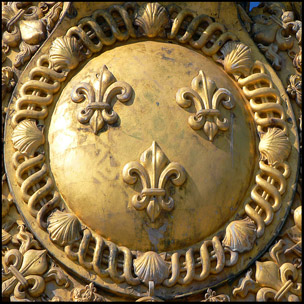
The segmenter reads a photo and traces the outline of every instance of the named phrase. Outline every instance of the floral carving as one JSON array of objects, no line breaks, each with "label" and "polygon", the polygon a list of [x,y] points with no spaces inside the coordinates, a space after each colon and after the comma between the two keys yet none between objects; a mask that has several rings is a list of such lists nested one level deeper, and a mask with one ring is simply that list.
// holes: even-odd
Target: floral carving
[{"label": "floral carving", "polygon": [[74,302],[105,302],[106,300],[101,296],[96,293],[96,288],[95,288],[93,283],[89,283],[91,284],[87,285],[83,288],[78,287],[73,289],[71,292],[70,296],[70,300],[71,300]]},{"label": "floral carving", "polygon": [[7,93],[12,91],[13,87],[14,87],[16,82],[15,82],[13,69],[10,67],[2,67],[2,99],[4,99]]},{"label": "floral carving", "polygon": [[183,167],[179,164],[175,162],[169,163],[169,160],[160,148],[155,141],[154,141],[151,147],[141,154],[140,163],[135,161],[130,162],[124,166],[122,174],[124,181],[129,184],[135,184],[139,176],[143,188],[140,195],[134,195],[132,199],[132,204],[136,210],[148,209],[146,211],[152,222],[158,217],[162,209],[170,212],[174,207],[174,201],[172,197],[168,196],[165,187],[166,183],[170,179],[175,186],[181,186],[186,180],[186,173]]},{"label": "floral carving", "polygon": [[225,117],[222,122],[219,118],[220,112],[217,108],[221,102],[225,108],[231,110],[234,106],[234,100],[231,92],[224,88],[217,89],[216,85],[214,81],[205,76],[204,72],[201,70],[197,76],[192,80],[191,87],[192,88],[186,87],[179,89],[176,95],[176,100],[179,106],[186,108],[190,107],[193,101],[197,112],[189,117],[188,122],[192,129],[197,130],[203,128],[205,133],[208,137],[209,141],[213,141],[213,140],[219,129],[225,132],[229,127],[229,121]]},{"label": "floral carving", "polygon": [[251,69],[253,62],[251,55],[251,49],[247,46],[242,43],[238,42],[229,41],[222,47],[220,51],[223,55],[223,59],[217,60],[223,65],[226,72],[233,75],[237,77],[243,76],[247,77]]},{"label": "floral carving", "polygon": [[256,293],[256,301],[290,301],[292,302],[300,300],[302,283],[297,283],[298,273],[297,267],[290,263],[280,263],[279,254],[282,250],[284,242],[281,240],[274,245],[270,251],[271,260],[263,262],[256,261],[256,268],[255,279],[251,279],[252,270],[249,270],[244,278],[239,281],[239,286],[233,290],[233,295],[244,297],[250,292]]},{"label": "floral carving", "polygon": [[287,92],[290,96],[292,98],[296,100],[297,105],[301,107],[302,103],[302,77],[299,75],[290,75],[288,81],[289,79],[289,84],[287,88]]},{"label": "floral carving", "polygon": [[247,216],[245,219],[233,221],[227,226],[224,240],[222,242],[223,245],[230,248],[232,251],[243,252],[248,251],[252,249],[256,238],[256,227],[253,221]]},{"label": "floral carving", "polygon": [[41,5],[35,6],[29,6],[31,2],[9,2],[3,6],[2,10],[3,26],[3,38],[2,36],[3,43],[9,47],[15,47],[19,46],[20,50],[15,59],[14,66],[18,68],[30,59],[31,57],[37,50],[41,44],[48,36],[59,18],[63,6],[62,2],[49,2],[42,6]]},{"label": "floral carving", "polygon": [[141,281],[148,285],[150,281],[153,281],[155,285],[160,284],[169,276],[169,271],[167,263],[163,259],[160,255],[152,251],[148,251],[138,257],[133,261],[134,267],[134,271]]},{"label": "floral carving", "polygon": [[54,264],[50,267],[47,256],[47,251],[41,248],[37,241],[33,238],[32,234],[27,231],[22,221],[21,220],[18,227],[20,232],[12,237],[12,243],[17,244],[21,243],[20,248],[18,249],[11,249],[5,252],[2,262],[2,296],[6,297],[11,296],[11,299],[17,301],[31,300],[40,296],[44,293],[47,281],[55,280],[58,285],[65,285],[66,288],[70,285],[67,277],[60,268],[56,268]]},{"label": "floral carving", "polygon": [[26,119],[26,120],[21,121],[14,130],[12,135],[12,139],[13,143],[15,149],[19,150],[20,152],[28,155],[29,156],[33,156],[36,151],[38,147],[45,143],[45,139],[43,133],[43,129],[41,130],[38,128],[35,121]]},{"label": "floral carving", "polygon": [[[291,11],[286,11],[283,3],[273,2],[264,2],[258,9],[253,9],[251,13],[254,24],[252,27],[252,34],[254,39],[258,44],[258,46],[265,55],[267,59],[269,59],[274,69],[281,70],[282,62],[282,57],[279,53],[279,51],[288,51],[288,56],[295,60],[294,64],[298,70],[301,69],[301,62],[300,66],[295,62],[301,51],[301,34],[302,22],[298,20],[294,20],[294,13]],[[262,8],[262,12],[258,10]]]},{"label": "floral carving", "polygon": [[48,217],[47,222],[47,230],[49,234],[52,241],[61,246],[64,246],[73,243],[81,238],[80,231],[81,227],[80,226],[80,222],[74,214],[62,212],[57,210]]},{"label": "floral carving", "polygon": [[85,124],[89,122],[92,130],[96,134],[102,129],[105,123],[112,124],[118,121],[118,116],[116,112],[112,110],[111,100],[116,96],[119,101],[126,102],[132,97],[132,88],[128,83],[116,80],[112,73],[108,69],[104,64],[101,73],[96,75],[96,79],[93,84],[81,82],[80,84],[74,87],[71,93],[71,98],[73,102],[78,103],[86,99],[88,100],[88,105],[78,113],[77,118],[80,123]]},{"label": "floral carving", "polygon": [[261,133],[261,139],[259,145],[259,149],[261,156],[261,160],[267,160],[269,164],[274,166],[279,163],[282,163],[286,159],[287,159],[290,153],[291,149],[291,145],[284,131],[278,128],[269,128],[266,133]]},{"label": "floral carving", "polygon": [[287,230],[286,232],[288,237],[296,244],[292,246],[284,251],[284,254],[287,254],[291,252],[295,253],[298,257],[302,258],[302,206],[298,206],[294,212],[294,219],[295,225]]},{"label": "floral carving", "polygon": [[205,300],[200,301],[203,302],[230,302],[230,298],[229,296],[224,294],[216,295],[216,292],[209,288],[208,287],[207,292],[205,295]]},{"label": "floral carving", "polygon": [[134,22],[141,28],[145,36],[147,36],[150,38],[156,37],[158,34],[163,32],[165,27],[169,24],[169,18],[168,13],[164,7],[158,3],[147,3],[140,8]]}]

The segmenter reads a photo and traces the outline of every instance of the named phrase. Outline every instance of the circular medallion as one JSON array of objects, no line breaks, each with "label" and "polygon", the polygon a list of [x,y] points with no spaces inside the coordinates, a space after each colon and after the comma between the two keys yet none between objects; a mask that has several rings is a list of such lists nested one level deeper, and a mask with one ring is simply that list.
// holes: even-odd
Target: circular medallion
[{"label": "circular medallion", "polygon": [[[94,282],[100,287],[135,298],[145,297],[149,285],[151,295],[154,289],[159,299],[170,299],[217,285],[244,270],[266,249],[287,215],[292,200],[296,176],[298,145],[295,123],[289,102],[278,80],[270,75],[272,70],[253,58],[249,48],[221,25],[205,15],[196,16],[186,32],[181,31],[184,18],[190,13],[181,9],[171,24],[168,17],[174,11],[156,3],[144,5],[135,14],[129,14],[130,4],[95,11],[91,18],[85,18],[63,36],[54,40],[47,54],[37,58],[35,66],[17,88],[21,95],[9,105],[14,114],[8,118],[5,137],[5,160],[9,181],[19,209],[38,239],[58,261],[85,280]],[[125,31],[120,31],[114,20],[108,18],[114,11],[120,13],[125,23]],[[102,35],[104,29],[99,20],[108,21],[113,31],[113,36]],[[201,23],[204,29],[201,38],[197,38],[194,27]],[[287,114],[291,117],[291,124],[287,124]],[[149,18],[149,13],[158,18]]]},{"label": "circular medallion", "polygon": [[[70,209],[79,216],[83,223],[102,236],[131,249],[143,251],[153,250],[166,251],[189,246],[207,237],[216,231],[234,215],[248,188],[256,161],[255,133],[252,120],[239,91],[225,73],[211,60],[187,48],[177,45],[149,41],[121,46],[109,51],[90,61],[69,83],[62,92],[52,116],[48,136],[50,147],[50,165],[59,191]],[[158,216],[156,210],[154,217],[143,210],[136,211],[132,204],[132,196],[141,192],[142,185],[140,182],[130,185],[123,180],[123,167],[131,161],[139,161],[143,152],[149,149],[154,141],[161,158],[166,158],[167,163],[177,162],[184,168],[186,181],[181,185],[176,186],[171,181],[165,184],[165,198],[171,196],[174,201],[174,207],[171,211],[162,210]],[[210,141],[203,129],[193,130],[188,123],[188,117],[196,111],[194,105],[186,111],[176,103],[176,92],[184,86],[190,86],[192,80],[202,70],[209,82],[215,78],[217,88],[228,88],[235,104],[233,109],[227,110],[221,104],[217,109],[228,121],[228,131],[219,131],[214,140]],[[112,109],[120,116],[115,124],[106,124],[95,135],[89,123],[81,124],[77,118],[78,113],[85,107],[84,102],[76,104],[71,98],[71,93],[75,87],[84,88],[81,83],[91,83],[94,88],[98,86],[104,64],[117,80],[123,80],[131,86],[134,92],[130,100],[124,103],[116,101]],[[164,165],[156,163],[154,176],[148,175],[149,180],[155,179],[155,187],[159,181]],[[146,166],[153,166],[153,156],[147,160]],[[160,201],[151,195],[150,200]],[[211,99],[214,92],[208,90]],[[189,226],[180,224],[192,222]]]}]

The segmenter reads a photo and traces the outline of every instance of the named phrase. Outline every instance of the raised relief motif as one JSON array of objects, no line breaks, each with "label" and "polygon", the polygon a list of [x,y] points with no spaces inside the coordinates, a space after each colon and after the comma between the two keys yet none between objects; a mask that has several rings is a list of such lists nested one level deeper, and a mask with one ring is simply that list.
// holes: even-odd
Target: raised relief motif
[{"label": "raised relief motif", "polygon": [[19,150],[20,152],[28,155],[29,156],[33,156],[36,151],[38,147],[45,143],[45,139],[43,134],[43,130],[41,131],[37,126],[35,121],[33,120],[22,120],[24,121],[20,122],[14,130],[12,135],[12,139],[15,149]]},{"label": "raised relief motif", "polygon": [[60,268],[56,267],[53,261],[49,262],[46,250],[41,248],[40,244],[35,240],[32,234],[27,231],[23,222],[17,220],[19,232],[11,238],[12,242],[16,245],[18,244],[19,249],[9,249],[3,254],[2,265],[2,296],[6,297],[10,296],[11,301],[33,301],[45,292],[47,282],[54,280],[59,285],[63,285],[66,289],[70,283],[68,278]]},{"label": "raised relief motif", "polygon": [[227,109],[231,110],[234,106],[234,100],[230,91],[224,88],[217,89],[217,87],[214,81],[205,76],[204,72],[200,71],[198,75],[192,81],[191,88],[187,87],[179,89],[176,95],[176,100],[179,105],[184,108],[190,107],[192,103],[195,105],[196,110],[196,114],[189,116],[188,122],[192,129],[197,130],[203,128],[205,133],[208,137],[209,141],[213,141],[214,138],[218,131],[218,129],[224,131],[228,130],[229,126],[229,121],[225,118],[222,120],[219,119],[221,113],[218,109],[220,102]]},{"label": "raised relief motif", "polygon": [[302,284],[297,282],[299,272],[293,263],[282,263],[279,256],[282,251],[284,242],[281,240],[275,244],[270,251],[270,260],[262,262],[256,261],[256,268],[255,279],[251,279],[252,269],[249,270],[244,278],[240,279],[238,287],[233,290],[233,295],[242,297],[243,299],[249,292],[256,293],[256,301],[260,302],[273,301],[278,302],[282,301],[295,302],[299,302],[302,292]]},{"label": "raised relief motif", "polygon": [[144,35],[150,38],[156,37],[159,33],[165,35],[164,29],[166,25],[167,26],[169,22],[169,18],[168,13],[165,8],[158,3],[149,3],[142,6],[139,10],[134,22],[137,25],[142,29]]},{"label": "raised relief motif", "polygon": [[106,300],[96,292],[96,288],[95,288],[93,283],[89,283],[91,284],[87,285],[83,288],[78,287],[73,289],[70,294],[70,300],[72,300],[74,302],[106,302]]},{"label": "raised relief motif", "polygon": [[161,256],[155,252],[149,251],[136,258],[133,262],[134,266],[134,271],[141,281],[148,285],[150,281],[153,281],[155,285],[160,284],[169,276],[169,266],[167,262],[165,262]]},{"label": "raised relief motif", "polygon": [[223,65],[225,70],[228,74],[232,74],[236,79],[242,76],[247,77],[249,75],[253,62],[251,55],[251,49],[247,46],[239,42],[229,41],[224,45],[220,51],[223,55],[223,59],[217,60]]},{"label": "raised relief motif", "polygon": [[63,7],[63,2],[52,2],[44,3],[44,5],[30,6],[32,2],[9,2],[2,7],[2,16],[3,20],[2,25],[4,26],[3,31],[4,29],[2,40],[5,45],[9,48],[13,48],[19,46],[20,51],[15,58],[14,66],[18,68],[30,59],[31,57],[37,50],[41,44],[51,32],[58,19]]},{"label": "raised relief motif", "polygon": [[61,246],[64,246],[73,243],[81,238],[80,231],[80,224],[78,218],[74,214],[62,212],[57,210],[48,217],[47,222],[48,226],[47,227],[51,240]]},{"label": "raised relief motif", "polygon": [[293,11],[286,11],[283,3],[273,2],[264,2],[259,7],[252,10],[250,14],[253,20],[252,32],[253,38],[262,52],[265,53],[266,58],[270,60],[274,69],[281,70],[283,58],[280,52],[286,50],[289,57],[294,60],[294,66],[301,72],[301,62],[299,65],[302,50],[301,45],[301,36],[302,22],[295,19]]},{"label": "raised relief motif", "polygon": [[209,288],[208,288],[206,293],[205,296],[205,300],[200,301],[203,302],[230,302],[230,298],[229,296],[225,294],[221,294],[217,295],[216,292]]},{"label": "raised relief motif", "polygon": [[[186,43],[216,61],[221,58],[225,70],[240,86],[250,105],[261,140],[260,145],[261,160],[259,164],[260,170],[256,176],[256,184],[259,188],[254,187],[251,193],[253,202],[245,204],[245,212],[255,223],[243,219],[233,222],[227,226],[225,240],[222,234],[189,247],[169,253],[163,263],[156,257],[157,253],[144,252],[134,260],[134,254],[127,248],[97,235],[88,228],[81,233],[82,238],[80,243],[73,227],[78,225],[74,218],[57,216],[60,212],[50,213],[58,204],[60,196],[53,188],[55,183],[51,179],[48,165],[43,154],[36,153],[38,146],[33,147],[33,157],[29,158],[15,145],[16,150],[11,159],[12,167],[21,195],[32,216],[36,217],[43,234],[49,233],[53,242],[65,248],[60,248],[71,261],[96,275],[99,284],[106,277],[116,289],[122,281],[129,285],[126,290],[118,290],[129,295],[131,287],[137,298],[143,297],[135,287],[142,282],[156,279],[161,282],[158,288],[171,288],[172,294],[182,293],[177,288],[183,288],[194,281],[201,281],[208,286],[210,277],[222,279],[227,268],[247,258],[246,254],[238,255],[252,248],[257,238],[263,235],[265,226],[271,223],[275,213],[286,201],[285,191],[290,195],[288,179],[291,169],[286,161],[290,150],[286,145],[287,135],[276,134],[282,132],[286,134],[290,126],[285,121],[285,114],[282,106],[281,93],[265,70],[264,64],[256,61],[251,69],[250,50],[240,43],[225,41],[237,39],[235,35],[226,31],[224,26],[216,22],[206,15],[197,16],[188,10],[182,10],[172,6],[165,8],[171,17],[176,13],[177,17],[172,17],[172,26],[166,34],[178,43]],[[127,3],[122,6],[116,5],[106,9],[95,11],[91,17],[80,20],[78,25],[69,29],[65,36],[55,40],[48,54],[40,56],[37,64],[20,90],[20,95],[15,104],[15,112],[7,131],[9,135],[27,120],[35,120],[36,125],[48,117],[48,105],[53,102],[53,95],[63,86],[68,73],[78,65],[81,59],[80,48],[87,52],[87,59],[94,53],[99,53],[103,46],[112,45],[116,42],[137,37],[139,31],[133,31],[134,18],[129,13],[129,9],[135,7]],[[166,183],[170,178],[174,185],[182,185],[186,179],[184,170],[179,164],[175,179],[168,173],[164,174],[168,167],[159,165],[165,157],[161,149],[154,143],[155,157],[152,152],[153,146],[149,149],[151,155],[141,157],[143,162],[131,162],[134,166],[124,170],[127,184],[135,184],[140,176],[143,189],[140,195],[134,195],[133,200],[139,210],[146,208],[151,220],[155,220],[163,208],[162,201],[168,201],[166,206],[170,209],[172,198],[167,198]],[[113,109],[105,106],[105,94],[100,99],[100,107],[84,109],[84,113],[99,112],[93,120],[91,127],[100,130],[100,120],[106,121],[101,112]],[[214,127],[217,107],[205,112],[208,139],[215,137]],[[290,232],[290,237],[296,246],[289,252],[299,251],[299,239],[298,230]],[[201,84],[205,81],[207,88],[214,87],[203,73],[196,77],[201,77]],[[223,93],[216,97],[225,95],[223,103],[232,103],[227,108],[233,108],[233,100],[227,101],[231,96]],[[81,292],[71,299],[80,301],[88,298],[84,290],[84,298]],[[99,83],[89,89],[95,94],[103,85]],[[273,138],[278,147],[278,152],[269,146]],[[209,291],[208,301],[216,300],[216,296]],[[156,29],[150,37],[155,37],[162,32]],[[197,114],[202,115],[203,107],[202,100]],[[10,241],[11,235],[5,235],[5,243]],[[93,285],[88,288],[88,294],[92,294]],[[283,286],[284,290],[289,288],[290,282]],[[213,98],[208,98],[208,105],[212,104]],[[115,18],[108,17],[114,10]],[[217,95],[211,90],[207,95]],[[159,184],[163,175],[163,187]],[[184,19],[189,17],[193,18],[191,22]],[[155,171],[150,163],[157,165]],[[92,103],[98,103],[98,96]],[[221,52],[224,58],[217,56]],[[133,277],[136,268],[137,277]],[[148,30],[143,30],[148,37]],[[152,269],[160,269],[160,273]],[[98,23],[104,17],[105,21]],[[146,206],[140,205],[139,200]]]},{"label": "raised relief motif", "polygon": [[88,101],[88,105],[78,113],[77,118],[80,123],[85,124],[89,122],[92,129],[95,135],[102,129],[105,123],[112,124],[116,123],[118,119],[118,114],[113,109],[112,103],[115,96],[120,102],[127,102],[132,97],[132,88],[128,83],[116,80],[112,73],[108,70],[106,66],[103,66],[100,74],[96,74],[96,79],[92,84],[83,82],[73,88],[71,95],[72,101],[76,103],[83,102],[86,98]]},{"label": "raised relief motif", "polygon": [[124,166],[122,174],[124,181],[129,184],[135,184],[139,176],[143,188],[140,195],[134,195],[132,199],[132,204],[136,210],[142,210],[146,209],[148,215],[153,223],[158,216],[163,208],[166,211],[171,211],[174,207],[174,201],[172,197],[168,196],[165,186],[169,178],[175,186],[182,186],[186,180],[186,173],[184,168],[179,164],[175,162],[169,163],[168,159],[156,142],[153,142],[152,146],[144,152],[142,154],[140,158],[140,162],[134,161],[130,162]]},{"label": "raised relief motif", "polygon": [[249,217],[242,220],[237,220],[232,222],[227,226],[224,240],[222,242],[223,245],[229,248],[233,251],[240,252],[248,251],[252,249],[256,238],[256,227],[254,223]]}]

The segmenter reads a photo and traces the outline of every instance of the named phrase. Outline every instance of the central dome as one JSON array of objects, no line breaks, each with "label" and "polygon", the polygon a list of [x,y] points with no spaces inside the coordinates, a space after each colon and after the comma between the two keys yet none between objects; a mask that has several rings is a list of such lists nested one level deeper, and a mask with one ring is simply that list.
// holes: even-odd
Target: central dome
[{"label": "central dome", "polygon": [[[147,41],[122,45],[105,52],[90,61],[70,81],[63,90],[53,113],[48,134],[50,146],[50,161],[51,169],[59,191],[67,205],[86,226],[107,239],[133,250],[141,250],[170,251],[191,245],[213,234],[232,217],[242,202],[251,180],[255,162],[255,135],[251,130],[252,119],[241,94],[233,82],[221,68],[210,59],[188,48],[173,44]],[[143,153],[154,147],[170,163],[177,163],[185,170],[186,180],[179,186],[168,180],[164,189],[175,202],[172,211],[162,210],[157,218],[152,222],[145,209],[137,210],[132,203],[133,196],[141,193],[143,186],[139,180],[134,184],[126,183],[123,177],[123,169],[130,162],[141,162]],[[234,99],[235,107],[229,111],[221,105],[217,106],[222,118],[229,120],[229,127],[227,131],[219,131],[211,142],[203,129],[195,130],[188,123],[188,118],[196,112],[194,105],[188,108],[181,108],[176,101],[176,94],[179,89],[191,86],[192,79],[198,75],[200,70],[216,83],[217,88],[229,89]],[[77,114],[89,104],[87,100],[77,103],[71,100],[71,91],[82,82],[89,82],[102,72],[104,64],[117,80],[131,85],[133,91],[131,99],[126,102],[112,102],[113,110],[119,115],[116,124],[107,124],[98,132],[94,133],[89,124],[80,123]]]}]

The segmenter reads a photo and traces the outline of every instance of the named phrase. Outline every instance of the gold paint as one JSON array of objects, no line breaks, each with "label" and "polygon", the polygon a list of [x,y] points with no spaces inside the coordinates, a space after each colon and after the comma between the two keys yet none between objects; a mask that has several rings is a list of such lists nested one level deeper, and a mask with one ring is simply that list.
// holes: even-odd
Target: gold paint
[{"label": "gold paint", "polygon": [[[282,84],[242,29],[237,19],[236,7],[224,3],[208,4],[181,3],[181,8],[174,4],[144,4],[140,15],[137,4],[99,4],[93,7],[76,3],[78,17],[60,24],[52,37],[28,66],[17,86],[17,100],[13,98],[10,106],[5,141],[5,158],[10,183],[18,207],[47,250],[83,278],[115,293],[124,294],[139,300],[162,301],[210,287],[241,271],[269,242],[269,237],[277,234],[278,223],[286,216],[291,202],[296,173],[298,147],[293,114]],[[173,187],[168,180],[163,190],[175,200],[175,206],[171,212],[160,212],[152,224],[146,212],[135,212],[130,200],[134,193],[143,191],[140,182],[129,186],[123,181],[121,173],[125,164],[140,157],[153,141],[157,142],[170,161],[174,160],[184,167],[188,178],[181,187]],[[299,213],[298,208],[295,212],[295,226],[287,233],[289,242],[284,248],[280,245],[270,252],[273,261],[255,263],[262,270],[251,284],[259,284],[251,295],[257,300],[265,300],[269,295],[274,300],[301,300],[300,282],[301,246]],[[84,107],[71,101],[71,90],[82,82],[94,85],[92,80],[105,64],[117,79],[127,81],[135,92],[125,104],[117,103],[115,98],[110,109],[119,115],[114,125],[104,124],[104,132],[90,132],[86,125],[80,125],[75,114]],[[220,112],[228,121],[228,130],[217,134],[213,141],[209,142],[202,130],[193,130],[185,125],[187,118],[197,110],[192,106],[183,111],[176,105],[175,95],[178,89],[189,83],[202,70],[205,78],[215,82],[218,87],[228,89],[236,107],[228,111],[223,107]],[[12,14],[8,14],[5,26],[16,29],[18,45],[22,35],[27,40],[20,43],[20,53],[16,58],[15,66],[22,66],[38,48],[39,34],[46,30],[48,36],[61,10],[61,4],[40,3],[31,20],[21,20],[28,4],[11,4]],[[5,275],[17,277],[18,285],[4,294],[13,300],[42,298],[44,292],[54,295],[47,287],[47,281],[53,278],[61,284],[61,277],[53,267],[43,276],[36,274],[24,276],[20,267],[5,265]],[[83,223],[80,241],[53,245],[46,230],[54,209],[71,212]],[[301,42],[301,25],[289,11],[282,14],[283,30],[277,32],[275,43],[283,46],[281,57],[285,48],[291,57],[296,54],[280,75],[283,85],[287,80],[287,73],[295,75],[301,70],[301,50],[295,42],[290,50],[280,36],[285,30]],[[164,277],[166,270],[158,270],[150,278],[162,277],[155,291],[153,281],[148,280],[149,292],[134,272],[133,261],[153,249],[169,266],[169,274]],[[13,135],[28,121],[33,121],[35,125],[45,126],[46,144],[36,146],[24,153],[23,148],[13,143]],[[225,246],[224,235],[241,217],[241,223],[247,214],[254,222],[246,233],[250,244],[239,242],[244,236],[238,233],[236,252]],[[20,254],[28,253],[28,245],[36,243],[21,229],[19,237],[14,237],[9,219],[5,226],[4,243],[10,247],[15,240],[21,241]],[[81,286],[69,297],[62,292],[52,297],[53,302],[64,296],[64,300],[98,300],[95,288],[91,285]],[[285,148],[269,148],[264,145],[272,139],[274,130],[286,134],[284,138]],[[229,301],[232,291],[212,293],[208,290],[205,301]],[[294,77],[290,79],[290,95],[299,102],[300,91]],[[256,128],[261,137],[260,145],[261,162],[257,161]],[[296,255],[297,260],[281,262],[278,257],[281,250],[290,259]],[[283,10],[272,3],[269,8],[272,15]],[[36,26],[32,33],[25,33],[23,24]],[[132,27],[137,17],[143,18],[142,27]],[[258,239],[255,245],[250,237],[256,229]],[[79,63],[94,53],[95,57],[89,62]],[[97,92],[101,82],[94,88],[96,96],[103,97]],[[250,22],[243,11],[242,19]],[[142,35],[154,41],[143,41]],[[5,30],[5,37],[14,38]],[[271,281],[278,284],[264,287]],[[281,23],[274,15],[271,20]],[[236,23],[226,22],[233,17]],[[290,72],[290,65],[294,64],[294,71]],[[174,43],[168,45],[166,37]],[[256,125],[252,124],[252,111]],[[223,69],[213,61],[223,64]],[[162,255],[157,252],[170,250]],[[220,211],[219,216],[211,212]],[[30,289],[36,283],[37,289]],[[45,27],[41,26],[42,17]]]},{"label": "gold paint", "polygon": [[227,131],[229,126],[229,122],[225,117],[222,122],[218,117],[220,116],[220,112],[217,108],[221,102],[225,108],[230,110],[235,106],[233,97],[230,91],[224,88],[217,89],[215,82],[212,80],[207,78],[202,70],[200,70],[198,75],[191,81],[191,88],[187,88],[187,87],[179,89],[176,95],[176,100],[179,105],[184,108],[190,107],[192,101],[196,109],[196,114],[189,117],[188,122],[192,129],[197,130],[203,128],[205,133],[208,137],[209,141],[213,141],[214,136],[217,134],[218,130]]},{"label": "gold paint", "polygon": [[179,186],[183,185],[186,179],[186,173],[183,167],[179,164],[175,162],[169,163],[168,159],[155,141],[154,141],[149,149],[142,153],[140,160],[140,163],[134,161],[129,163],[124,166],[122,174],[124,181],[129,184],[135,184],[139,176],[143,187],[140,195],[133,196],[132,203],[136,210],[141,210],[146,209],[149,216],[153,223],[159,215],[161,210],[170,211],[174,208],[174,200],[167,194],[165,189],[166,183],[169,179],[175,186]]}]

